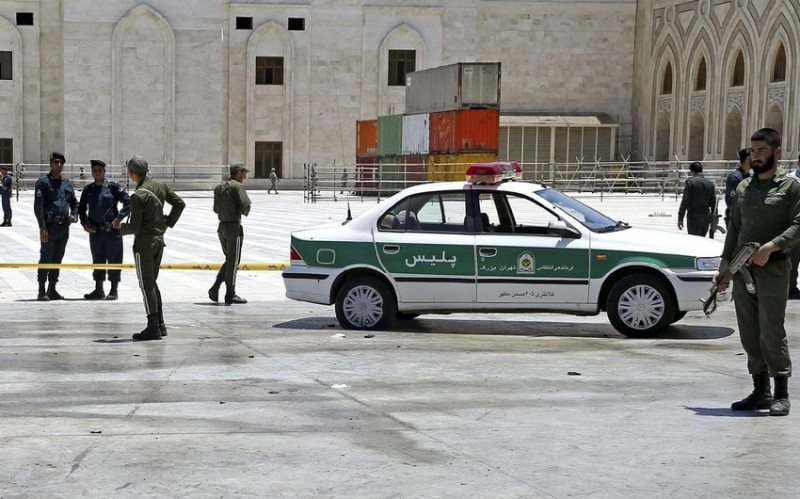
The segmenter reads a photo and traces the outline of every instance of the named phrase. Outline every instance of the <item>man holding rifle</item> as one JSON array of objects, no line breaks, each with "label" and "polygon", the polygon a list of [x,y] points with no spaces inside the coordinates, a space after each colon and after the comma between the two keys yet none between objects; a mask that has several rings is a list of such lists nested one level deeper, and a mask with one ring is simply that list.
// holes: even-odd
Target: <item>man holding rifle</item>
[{"label": "man holding rifle", "polygon": [[[734,201],[722,256],[721,269],[726,268],[741,248],[754,241],[760,245],[748,260],[755,293],[748,292],[742,271],[733,275],[733,298],[735,305],[741,341],[748,358],[748,370],[753,380],[754,390],[749,396],[732,404],[730,409],[737,411],[768,409],[771,416],[784,416],[789,414],[788,379],[791,375],[791,362],[784,323],[790,272],[787,254],[791,248],[800,244],[800,183],[784,176],[780,177],[776,175],[781,154],[781,138],[778,132],[769,128],[762,128],[751,136],[751,159],[753,176],[740,182],[734,194]],[[712,279],[723,291],[728,285],[722,281],[724,273],[720,272]],[[774,397],[771,391],[770,376],[775,379]]]}]

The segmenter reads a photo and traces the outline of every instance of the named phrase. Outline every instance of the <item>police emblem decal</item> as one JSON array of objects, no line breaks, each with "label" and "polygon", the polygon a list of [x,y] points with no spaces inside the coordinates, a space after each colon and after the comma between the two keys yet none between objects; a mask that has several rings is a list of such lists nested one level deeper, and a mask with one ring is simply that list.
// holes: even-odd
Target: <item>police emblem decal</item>
[{"label": "police emblem decal", "polygon": [[524,252],[518,257],[517,264],[517,273],[524,274],[535,274],[536,268],[535,257],[528,252]]}]

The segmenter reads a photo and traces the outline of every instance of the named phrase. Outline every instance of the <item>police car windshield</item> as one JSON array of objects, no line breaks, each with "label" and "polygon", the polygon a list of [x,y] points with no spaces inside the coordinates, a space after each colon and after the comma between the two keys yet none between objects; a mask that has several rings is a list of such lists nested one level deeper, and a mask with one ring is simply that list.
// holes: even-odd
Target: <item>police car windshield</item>
[{"label": "police car windshield", "polygon": [[547,188],[536,192],[537,195],[545,199],[560,208],[590,230],[597,232],[605,232],[611,230],[628,228],[627,224],[618,223],[612,219],[575,199],[572,198],[554,189]]}]

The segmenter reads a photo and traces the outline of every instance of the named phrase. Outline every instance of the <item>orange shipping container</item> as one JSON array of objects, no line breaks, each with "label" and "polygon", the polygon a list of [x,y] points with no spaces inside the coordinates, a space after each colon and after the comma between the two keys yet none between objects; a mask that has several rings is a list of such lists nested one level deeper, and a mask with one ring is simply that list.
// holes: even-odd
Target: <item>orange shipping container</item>
[{"label": "orange shipping container", "polygon": [[356,148],[356,156],[364,156],[377,155],[378,139],[378,122],[377,118],[372,120],[360,120],[356,122],[356,137],[357,141]]},{"label": "orange shipping container", "polygon": [[430,118],[430,139],[429,150],[430,154],[459,154],[473,152],[497,152],[499,140],[499,109],[466,109],[454,111],[431,113]]}]

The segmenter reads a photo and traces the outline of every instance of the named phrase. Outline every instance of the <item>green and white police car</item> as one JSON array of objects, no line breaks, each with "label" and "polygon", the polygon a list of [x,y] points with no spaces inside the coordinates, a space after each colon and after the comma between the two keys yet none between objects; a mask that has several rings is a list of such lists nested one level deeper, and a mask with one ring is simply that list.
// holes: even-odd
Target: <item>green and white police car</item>
[{"label": "green and white police car", "polygon": [[282,273],[287,298],[334,306],[337,320],[346,329],[374,330],[391,326],[396,319],[410,319],[425,313],[478,312],[554,312],[593,316],[605,310],[612,325],[626,336],[649,336],[684,317],[687,312],[700,309],[718,267],[723,243],[707,238],[634,227],[615,221],[557,190],[522,180],[520,167],[510,163],[473,164],[467,171],[467,181],[423,184],[403,190],[342,225],[301,230],[291,233],[291,266]]}]

